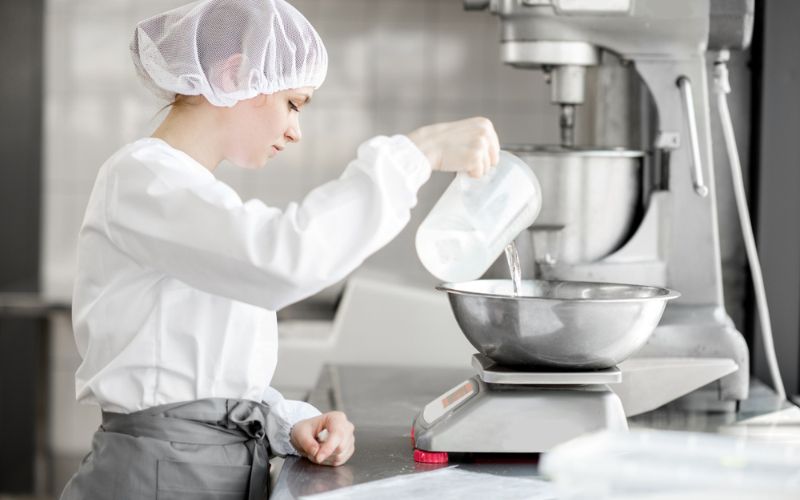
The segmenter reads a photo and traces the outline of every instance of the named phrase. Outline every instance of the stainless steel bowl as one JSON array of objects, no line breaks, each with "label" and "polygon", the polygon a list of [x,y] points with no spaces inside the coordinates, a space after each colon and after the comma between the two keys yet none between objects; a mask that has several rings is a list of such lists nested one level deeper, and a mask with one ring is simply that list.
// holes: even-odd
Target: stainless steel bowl
[{"label": "stainless steel bowl", "polygon": [[678,293],[667,289],[654,287],[603,283],[525,280],[519,296],[512,296],[512,284],[510,280],[477,280],[469,282],[442,284],[437,289],[447,292],[456,320],[467,338],[477,350],[499,363],[510,366],[542,366],[575,369],[598,369],[611,367],[627,358],[643,345],[659,322],[667,301],[679,297]]},{"label": "stainless steel bowl", "polygon": [[641,200],[643,152],[620,149],[608,149],[568,148],[556,146],[504,145],[506,149],[519,157],[529,165],[539,180],[543,197],[541,210],[532,227],[535,254],[538,261],[549,262],[574,263],[590,262],[606,256],[619,248],[630,235]]}]

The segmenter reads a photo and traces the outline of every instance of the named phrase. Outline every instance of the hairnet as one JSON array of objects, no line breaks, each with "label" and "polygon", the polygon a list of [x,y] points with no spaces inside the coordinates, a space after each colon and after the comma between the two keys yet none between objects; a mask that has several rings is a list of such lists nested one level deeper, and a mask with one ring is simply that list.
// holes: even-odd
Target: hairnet
[{"label": "hairnet", "polygon": [[244,99],[294,88],[321,86],[327,71],[327,52],[318,34],[305,17],[285,0],[201,0],[149,18],[137,24],[130,49],[138,72],[148,87],[161,97],[172,99],[176,94],[202,95],[214,105],[229,107]]}]

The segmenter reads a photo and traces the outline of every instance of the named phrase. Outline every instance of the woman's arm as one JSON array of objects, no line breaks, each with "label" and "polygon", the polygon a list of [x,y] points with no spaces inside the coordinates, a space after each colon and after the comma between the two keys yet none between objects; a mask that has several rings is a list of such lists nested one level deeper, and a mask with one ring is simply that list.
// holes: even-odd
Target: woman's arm
[{"label": "woman's arm", "polygon": [[106,230],[113,243],[137,261],[204,291],[275,310],[302,299],[340,280],[400,232],[409,219],[418,189],[430,176],[430,165],[424,156],[406,136],[375,137],[364,143],[341,177],[311,191],[300,204],[291,204],[282,212],[255,199],[244,203],[223,183],[212,181],[198,186],[172,185],[162,177],[155,174],[147,163],[126,162],[106,173]]},{"label": "woman's arm", "polygon": [[479,176],[497,162],[499,148],[497,136],[490,122],[482,117],[423,127],[406,136],[376,137],[360,145],[356,158],[348,166],[340,178],[315,189],[299,204],[291,204],[282,212],[255,199],[244,203],[229,187],[210,176],[190,184],[156,173],[147,161],[122,161],[105,174],[105,231],[112,242],[138,262],[207,292],[274,310],[302,299],[340,280],[398,234],[409,220],[419,187],[428,179],[431,170],[464,171]]}]

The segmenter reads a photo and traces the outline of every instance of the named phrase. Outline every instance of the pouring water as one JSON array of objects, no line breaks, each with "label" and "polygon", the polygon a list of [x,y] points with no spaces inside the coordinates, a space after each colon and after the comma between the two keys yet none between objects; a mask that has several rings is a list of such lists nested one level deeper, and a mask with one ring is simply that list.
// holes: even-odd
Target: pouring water
[{"label": "pouring water", "polygon": [[505,247],[505,254],[509,269],[509,273],[512,281],[513,287],[512,296],[518,296],[522,287],[521,270],[520,261],[516,246],[514,241],[513,241]]}]

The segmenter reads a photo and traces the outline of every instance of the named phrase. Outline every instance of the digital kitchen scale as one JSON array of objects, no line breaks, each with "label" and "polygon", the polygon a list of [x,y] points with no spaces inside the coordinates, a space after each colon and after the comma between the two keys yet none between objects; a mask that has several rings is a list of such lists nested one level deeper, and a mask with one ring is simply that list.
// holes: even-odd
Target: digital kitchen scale
[{"label": "digital kitchen scale", "polygon": [[534,371],[524,371],[499,365],[484,355],[475,353],[471,362],[478,374],[461,383],[426,405],[414,420],[412,431],[415,461],[425,463],[440,463],[448,461],[448,453],[537,453],[544,452],[561,443],[586,433],[605,429],[614,430],[628,430],[628,425],[620,399],[607,385],[621,382],[622,374],[617,367],[591,371],[573,371],[538,369]]}]

